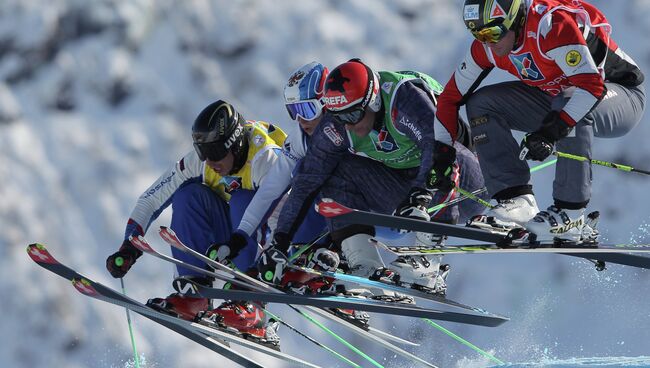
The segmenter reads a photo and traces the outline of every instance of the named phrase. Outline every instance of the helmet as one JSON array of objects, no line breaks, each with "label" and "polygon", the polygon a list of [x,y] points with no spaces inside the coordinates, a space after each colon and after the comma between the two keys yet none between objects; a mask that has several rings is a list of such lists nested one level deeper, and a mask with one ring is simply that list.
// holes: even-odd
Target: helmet
[{"label": "helmet", "polygon": [[351,60],[338,66],[329,73],[325,87],[323,99],[327,108],[337,120],[343,123],[350,124],[354,124],[360,121],[365,113],[365,108],[369,107],[375,112],[379,111],[381,104],[381,100],[379,97],[379,78],[368,66],[358,59],[351,59]]},{"label": "helmet", "polygon": [[518,33],[525,19],[525,0],[465,0],[463,10],[463,19],[466,26],[475,37],[482,42],[486,42],[495,43],[499,41],[506,35],[507,31],[512,30]]},{"label": "helmet", "polygon": [[245,146],[244,118],[229,103],[219,100],[209,105],[202,110],[197,117],[192,127],[192,135],[195,149],[199,157],[203,161],[207,159],[213,161],[219,161],[226,157],[227,153],[232,152],[237,159],[243,153]]},{"label": "helmet", "polygon": [[291,74],[284,88],[284,93],[285,105],[292,120],[295,120],[299,116],[304,119],[310,121],[318,118],[321,114],[323,106],[320,100],[328,71],[328,69],[318,62],[311,62],[299,68]]}]

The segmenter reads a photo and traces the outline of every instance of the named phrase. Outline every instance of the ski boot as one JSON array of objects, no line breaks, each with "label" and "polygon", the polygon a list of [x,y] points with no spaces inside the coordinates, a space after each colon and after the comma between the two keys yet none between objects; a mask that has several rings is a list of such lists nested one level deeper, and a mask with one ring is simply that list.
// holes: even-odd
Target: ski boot
[{"label": "ski boot", "polygon": [[600,214],[599,211],[593,211],[587,215],[585,220],[585,224],[582,231],[581,238],[581,244],[588,245],[594,245],[598,244],[598,240],[599,232],[597,228],[598,223]]},{"label": "ski boot", "polygon": [[[297,270],[290,270],[285,273],[281,282],[284,288],[289,289],[296,293],[303,294],[314,294],[327,295],[348,294],[344,286],[335,283],[335,279],[328,277],[315,277],[311,274]],[[308,256],[305,262],[307,267],[317,270],[321,270],[331,272],[336,272],[338,267],[341,263],[339,255],[335,252],[321,248]],[[348,321],[361,328],[368,329],[369,314],[365,312],[351,309],[335,308],[327,308],[334,314]]]},{"label": "ski boot", "polygon": [[474,216],[467,221],[466,226],[473,227],[485,230],[505,236],[513,229],[522,227],[536,215],[539,211],[535,198],[532,194],[525,194],[509,199],[499,200],[497,205],[490,209],[486,214]]},{"label": "ski boot", "polygon": [[[279,287],[285,290],[290,290],[295,293],[306,295],[329,293],[335,294],[336,290],[334,284],[334,278],[318,276],[311,273],[299,270],[289,268],[285,272],[280,282]],[[306,258],[298,260],[308,268],[320,271],[336,272],[340,259],[337,253],[324,248],[320,248]]]},{"label": "ski boot", "polygon": [[213,279],[201,277],[185,277],[181,276],[176,278],[173,282],[173,287],[177,292],[171,294],[165,298],[153,298],[148,300],[145,304],[153,309],[185,320],[192,321],[196,316],[200,312],[211,308],[211,304],[209,299],[205,298],[196,297],[192,295],[194,292],[189,281],[208,286],[212,286]]},{"label": "ski boot", "polygon": [[[552,242],[558,245],[567,244],[576,245],[582,243],[583,232],[586,221],[584,213],[585,208],[572,210],[559,208],[551,205],[546,211],[541,211],[532,219],[525,224],[526,229],[536,235],[536,240],[540,242]],[[591,231],[587,230],[590,235]]]},{"label": "ski boot", "polygon": [[279,323],[272,319],[267,322],[264,310],[259,306],[253,303],[244,301],[226,301],[217,308],[200,312],[196,317],[196,321],[206,326],[224,331],[280,351],[280,339],[277,333]]},{"label": "ski boot", "polygon": [[368,313],[364,311],[360,311],[351,309],[335,308],[329,308],[330,311],[341,318],[365,330],[369,330],[369,321],[370,317]]},{"label": "ski boot", "polygon": [[425,248],[434,248],[443,247],[448,237],[445,235],[436,234],[420,232],[415,232],[415,246]]},{"label": "ski boot", "polygon": [[435,295],[444,296],[447,290],[446,279],[451,267],[447,264],[441,264],[442,256],[434,256],[430,258],[424,255],[422,256],[400,256],[390,264],[393,271],[399,274],[399,281],[403,286],[408,287]]}]

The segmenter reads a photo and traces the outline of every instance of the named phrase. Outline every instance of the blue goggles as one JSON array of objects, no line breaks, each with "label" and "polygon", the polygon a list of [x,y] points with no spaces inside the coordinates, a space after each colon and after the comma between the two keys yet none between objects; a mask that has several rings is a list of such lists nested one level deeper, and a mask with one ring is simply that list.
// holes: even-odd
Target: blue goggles
[{"label": "blue goggles", "polygon": [[318,99],[311,99],[309,100],[305,100],[293,103],[289,103],[285,104],[288,112],[292,120],[296,120],[298,116],[307,121],[311,121],[321,116],[323,106]]}]

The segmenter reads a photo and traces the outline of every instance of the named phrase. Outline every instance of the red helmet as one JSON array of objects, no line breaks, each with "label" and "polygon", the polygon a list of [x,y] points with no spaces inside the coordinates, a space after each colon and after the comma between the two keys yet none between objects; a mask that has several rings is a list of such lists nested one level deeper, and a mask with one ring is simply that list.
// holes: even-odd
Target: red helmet
[{"label": "red helmet", "polygon": [[358,59],[353,59],[338,66],[329,73],[325,86],[323,100],[327,109],[334,112],[346,110],[352,108],[359,108],[363,109],[370,105],[374,112],[379,110],[379,80],[375,73],[366,65]]}]

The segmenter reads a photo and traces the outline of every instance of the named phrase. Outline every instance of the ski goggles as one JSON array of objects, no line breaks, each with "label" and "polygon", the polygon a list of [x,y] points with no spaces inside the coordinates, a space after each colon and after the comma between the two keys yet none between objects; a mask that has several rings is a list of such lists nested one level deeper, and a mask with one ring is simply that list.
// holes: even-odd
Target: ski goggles
[{"label": "ski goggles", "polygon": [[310,99],[292,103],[285,104],[287,110],[292,120],[296,120],[298,116],[307,121],[311,121],[321,116],[323,106],[318,99]]},{"label": "ski goggles", "polygon": [[474,37],[479,41],[483,43],[497,43],[503,39],[509,30],[502,24],[498,25],[489,27],[485,27],[481,29],[476,31],[472,30],[471,32]]},{"label": "ski goggles", "polygon": [[479,41],[483,43],[496,43],[502,40],[506,35],[512,26],[514,21],[514,19],[507,18],[506,20],[497,24],[493,21],[493,25],[487,25],[479,29],[473,30],[475,29],[470,30],[473,36]]},{"label": "ski goggles", "polygon": [[219,161],[225,158],[229,151],[223,144],[222,142],[214,141],[215,142],[201,143],[196,142],[193,144],[196,152],[198,155],[201,161],[205,161],[206,159],[212,161]]},{"label": "ski goggles", "polygon": [[354,125],[358,123],[362,120],[365,115],[365,108],[360,104],[356,106],[342,111],[330,111],[334,120],[340,123],[350,125]]}]

